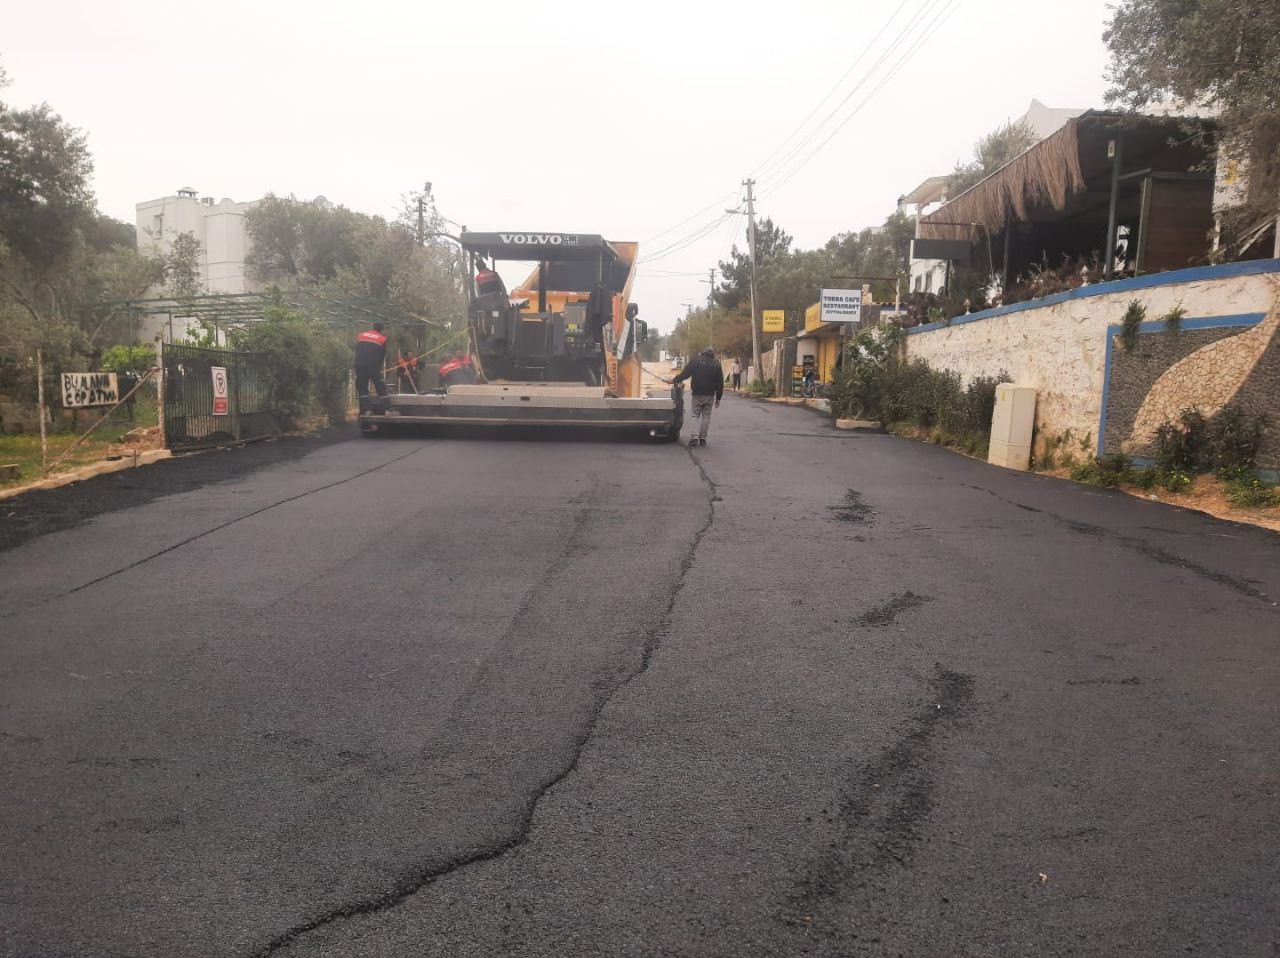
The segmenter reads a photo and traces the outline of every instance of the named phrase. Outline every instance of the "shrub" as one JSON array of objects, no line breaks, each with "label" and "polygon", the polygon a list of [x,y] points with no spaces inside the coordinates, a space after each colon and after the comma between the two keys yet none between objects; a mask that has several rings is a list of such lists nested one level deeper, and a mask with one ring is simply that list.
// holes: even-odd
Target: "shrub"
[{"label": "shrub", "polygon": [[998,385],[1013,381],[1007,372],[1002,371],[996,377],[977,377],[970,382],[966,390],[966,405],[965,430],[974,434],[989,435],[996,401],[996,393]]},{"label": "shrub", "polygon": [[1180,332],[1182,320],[1186,317],[1186,311],[1181,304],[1173,308],[1161,318],[1167,332]]},{"label": "shrub", "polygon": [[1006,372],[994,377],[978,377],[964,387],[959,373],[935,369],[923,360],[904,360],[901,345],[904,334],[900,327],[893,326],[861,331],[847,347],[829,393],[834,417],[877,420],[884,425],[898,424],[920,428],[933,443],[952,444],[974,455],[985,455],[995,402],[996,386],[1010,380]]},{"label": "shrub", "polygon": [[345,418],[347,383],[353,353],[331,328],[288,307],[276,289],[264,311],[264,319],[235,333],[233,343],[234,347],[257,353],[266,367],[269,394],[272,404],[288,422],[294,423],[315,411],[324,411],[336,422]]},{"label": "shrub", "polygon": [[1201,468],[1206,459],[1208,423],[1204,416],[1196,409],[1185,409],[1180,414],[1177,422],[1165,422],[1158,426],[1155,437],[1155,459],[1157,468],[1163,470],[1177,470],[1188,472]]},{"label": "shrub", "polygon": [[1115,488],[1123,483],[1132,481],[1135,476],[1130,458],[1121,452],[1101,457],[1096,457],[1075,467],[1071,473],[1071,478],[1083,483],[1104,488]]},{"label": "shrub", "polygon": [[1228,405],[1213,418],[1205,437],[1206,466],[1213,469],[1221,477],[1228,479],[1251,475],[1256,467],[1257,455],[1269,423],[1266,416],[1250,417],[1239,405]]},{"label": "shrub", "polygon": [[1272,507],[1280,506],[1280,492],[1274,484],[1265,482],[1255,474],[1247,478],[1241,477],[1228,482],[1224,492],[1227,499],[1236,506],[1245,508]]},{"label": "shrub", "polygon": [[1268,425],[1266,416],[1251,416],[1235,404],[1224,408],[1211,419],[1206,419],[1197,409],[1185,409],[1180,413],[1176,422],[1167,422],[1158,427],[1154,441],[1156,466],[1160,471],[1189,473],[1212,470],[1225,480],[1252,476],[1256,467],[1256,458]]},{"label": "shrub", "polygon": [[1141,324],[1144,320],[1146,313],[1145,309],[1137,299],[1131,301],[1122,319],[1122,327],[1120,335],[1120,340],[1126,352],[1131,352],[1136,348]]},{"label": "shrub", "polygon": [[1160,470],[1153,470],[1155,482],[1169,492],[1181,492],[1190,488],[1193,483],[1193,477],[1187,472],[1178,469]]},{"label": "shrub", "polygon": [[770,397],[775,395],[775,381],[772,379],[761,380],[752,380],[748,385],[748,391],[751,395],[761,397]]},{"label": "shrub", "polygon": [[139,345],[120,345],[112,346],[103,353],[101,364],[103,368],[121,375],[131,374],[141,376],[153,368],[156,362],[154,345],[148,343]]}]

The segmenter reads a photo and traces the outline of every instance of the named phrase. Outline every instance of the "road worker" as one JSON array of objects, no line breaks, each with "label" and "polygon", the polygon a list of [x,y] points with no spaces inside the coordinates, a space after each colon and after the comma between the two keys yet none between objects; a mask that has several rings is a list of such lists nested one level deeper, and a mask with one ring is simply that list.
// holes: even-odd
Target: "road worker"
[{"label": "road worker", "polygon": [[367,395],[366,386],[371,382],[378,396],[387,396],[387,389],[383,372],[386,352],[387,336],[383,333],[384,326],[382,322],[375,322],[370,329],[360,333],[356,338],[355,368],[357,396],[363,399]]},{"label": "road worker", "polygon": [[439,367],[439,373],[440,385],[447,388],[456,385],[471,384],[476,381],[476,372],[474,364],[470,356],[463,352],[457,352],[447,361]]},{"label": "road worker", "polygon": [[420,360],[411,352],[400,353],[400,357],[396,364],[396,371],[401,392],[407,392],[418,393],[418,388],[415,375],[420,366]]},{"label": "road worker", "polygon": [[476,292],[478,297],[483,297],[491,295],[506,295],[505,285],[497,272],[486,266],[482,266],[476,276]]}]

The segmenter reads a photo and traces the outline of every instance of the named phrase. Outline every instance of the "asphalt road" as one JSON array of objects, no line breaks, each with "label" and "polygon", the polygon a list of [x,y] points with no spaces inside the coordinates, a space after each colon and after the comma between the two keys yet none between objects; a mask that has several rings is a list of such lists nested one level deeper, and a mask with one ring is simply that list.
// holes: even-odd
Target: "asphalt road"
[{"label": "asphalt road", "polygon": [[1280,944],[1280,536],[1137,499],[989,467],[933,447],[885,436],[839,433],[805,410],[727,398],[705,449],[613,442],[416,438],[336,442],[214,483],[101,514],[0,554],[0,954],[7,956],[976,955],[1272,955]]}]

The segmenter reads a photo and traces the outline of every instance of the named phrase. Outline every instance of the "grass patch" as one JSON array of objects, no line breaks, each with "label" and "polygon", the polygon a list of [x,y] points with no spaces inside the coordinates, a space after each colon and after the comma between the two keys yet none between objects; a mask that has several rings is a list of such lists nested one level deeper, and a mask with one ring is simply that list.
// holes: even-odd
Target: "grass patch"
[{"label": "grass patch", "polygon": [[1224,494],[1228,501],[1240,508],[1270,508],[1280,506],[1280,491],[1275,484],[1266,482],[1255,476],[1244,478],[1238,478],[1225,483]]},{"label": "grass patch", "polygon": [[[107,455],[119,451],[119,439],[131,430],[154,426],[157,421],[154,401],[149,399],[137,401],[135,408],[135,422],[130,423],[120,410],[55,467],[57,472],[62,472],[103,459]],[[0,434],[0,464],[15,464],[19,466],[18,479],[0,480],[0,488],[38,479],[42,476],[41,440],[37,432],[16,434]],[[51,466],[64,453],[70,449],[83,432],[96,421],[96,417],[86,416],[81,432],[59,431],[48,434],[48,459]]]}]

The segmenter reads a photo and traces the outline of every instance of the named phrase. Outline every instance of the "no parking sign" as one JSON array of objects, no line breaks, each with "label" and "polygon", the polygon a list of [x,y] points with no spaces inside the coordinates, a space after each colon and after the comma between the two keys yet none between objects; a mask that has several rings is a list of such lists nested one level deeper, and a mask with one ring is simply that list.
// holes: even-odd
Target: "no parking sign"
[{"label": "no parking sign", "polygon": [[228,416],[228,394],[227,371],[225,367],[211,367],[213,387],[213,416]]}]

